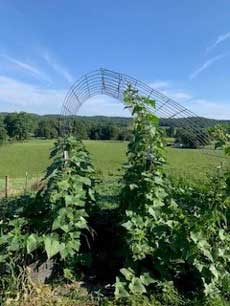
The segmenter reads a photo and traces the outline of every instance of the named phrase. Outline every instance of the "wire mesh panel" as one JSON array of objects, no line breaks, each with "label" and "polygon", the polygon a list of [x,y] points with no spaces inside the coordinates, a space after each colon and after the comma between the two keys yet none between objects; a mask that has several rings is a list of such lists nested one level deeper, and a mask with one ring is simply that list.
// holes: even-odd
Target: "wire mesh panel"
[{"label": "wire mesh panel", "polygon": [[[97,95],[107,95],[122,101],[124,92],[129,85],[138,90],[139,95],[151,98],[156,101],[156,108],[150,108],[150,111],[157,115],[160,118],[174,119],[174,123],[178,128],[182,127],[195,133],[200,146],[205,146],[208,142],[208,135],[204,131],[203,126],[204,128],[203,122],[204,118],[199,117],[195,114],[175,101],[166,96],[143,82],[136,79],[125,74],[119,73],[102,68],[85,74],[71,86],[65,98],[62,108],[62,113],[65,119],[65,124],[68,124],[68,120],[69,116],[77,115],[82,104],[90,98]],[[197,121],[193,119],[197,117]]]}]

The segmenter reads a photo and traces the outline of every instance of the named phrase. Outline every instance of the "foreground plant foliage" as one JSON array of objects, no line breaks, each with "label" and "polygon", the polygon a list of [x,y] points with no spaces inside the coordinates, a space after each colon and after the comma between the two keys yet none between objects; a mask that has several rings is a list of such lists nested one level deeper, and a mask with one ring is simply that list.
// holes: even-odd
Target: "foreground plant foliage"
[{"label": "foreground plant foliage", "polygon": [[211,137],[214,139],[215,143],[215,149],[217,149],[222,148],[227,156],[230,156],[230,125],[228,124],[224,125],[218,125],[213,128],[209,130]]},{"label": "foreground plant foliage", "polygon": [[38,261],[44,262],[51,259],[53,263],[52,266],[58,265],[58,273],[64,274],[64,277],[68,279],[74,279],[74,274],[72,273],[77,266],[87,264],[89,257],[87,253],[82,253],[81,248],[81,242],[92,232],[87,223],[88,213],[93,206],[95,201],[94,192],[94,171],[90,162],[88,154],[81,143],[71,138],[57,144],[51,154],[53,161],[52,165],[48,169],[44,181],[44,187],[34,196],[25,196],[13,201],[16,204],[8,203],[11,211],[6,210],[1,221],[0,254],[0,262],[5,273],[17,275],[20,271],[31,263]]},{"label": "foreground plant foliage", "polygon": [[[174,306],[178,305],[197,306],[222,306],[229,305],[230,295],[230,235],[229,231],[230,205],[230,173],[219,167],[216,175],[205,185],[192,187],[184,182],[172,182],[164,172],[164,145],[157,119],[150,110],[155,108],[155,102],[139,95],[133,88],[128,87],[124,96],[126,107],[130,108],[134,117],[132,134],[127,153],[128,162],[125,168],[120,195],[112,198],[102,194],[108,186],[102,186],[100,195],[95,195],[95,175],[90,158],[82,143],[71,137],[57,143],[51,154],[53,161],[44,178],[41,189],[35,194],[23,196],[1,202],[0,243],[0,290],[1,302],[11,306],[28,305],[45,306],[60,305],[73,306],[77,305],[126,306]],[[51,265],[51,276],[48,284],[39,284],[31,279],[31,265],[44,262]],[[82,297],[79,281],[85,280],[87,288],[92,285],[89,281],[90,277],[95,278],[96,289],[88,289],[94,292],[94,299],[89,293]],[[228,154],[228,139],[222,130],[216,133],[218,142]],[[109,292],[109,297],[104,297],[104,285],[109,283],[109,288],[113,288],[111,282],[115,284],[115,296]]]},{"label": "foreground plant foliage", "polygon": [[164,291],[169,289],[171,298],[168,305],[180,305],[179,292],[188,296],[199,295],[212,296],[222,295],[228,299],[230,290],[230,240],[228,219],[230,206],[230,195],[229,174],[222,177],[214,178],[208,192],[199,194],[199,199],[195,203],[192,193],[188,198],[181,196],[188,192],[183,190],[181,195],[177,192],[172,194],[170,185],[164,175],[162,166],[164,162],[163,145],[157,123],[157,119],[154,115],[150,114],[148,109],[155,106],[154,101],[139,96],[135,90],[128,88],[125,97],[126,104],[132,108],[134,119],[133,136],[128,148],[128,163],[124,177],[124,187],[122,191],[122,207],[125,212],[125,217],[123,221],[123,226],[126,230],[126,240],[127,244],[126,265],[121,271],[121,276],[117,278],[115,294],[117,298],[126,297],[130,295],[151,294]]}]

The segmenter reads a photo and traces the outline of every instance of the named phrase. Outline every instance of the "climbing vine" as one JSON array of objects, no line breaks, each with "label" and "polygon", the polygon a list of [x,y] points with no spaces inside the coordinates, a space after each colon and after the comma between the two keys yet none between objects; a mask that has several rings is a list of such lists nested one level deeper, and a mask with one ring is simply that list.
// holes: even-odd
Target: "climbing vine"
[{"label": "climbing vine", "polygon": [[182,201],[177,201],[178,193],[172,194],[170,184],[164,173],[164,147],[156,116],[149,112],[149,106],[154,107],[156,103],[149,99],[141,97],[130,86],[123,97],[127,107],[131,107],[134,118],[134,123],[132,137],[128,147],[128,163],[125,167],[126,171],[124,177],[124,187],[121,194],[122,208],[125,215],[122,225],[126,230],[126,264],[116,282],[116,298],[128,297],[130,295],[138,295],[155,293],[171,288],[176,295],[177,290],[199,293],[211,296],[221,293],[228,295],[230,282],[229,265],[229,238],[227,215],[229,211],[229,195],[221,192],[226,190],[226,185],[220,186],[225,181],[213,182],[213,190],[201,196],[198,203],[192,203],[193,207],[188,205]]},{"label": "climbing vine", "polygon": [[33,259],[39,256],[38,258],[58,260],[61,267],[63,262],[63,270],[65,278],[73,278],[72,271],[76,264],[87,259],[81,252],[81,243],[83,239],[87,240],[87,236],[92,232],[87,223],[88,215],[95,201],[94,188],[94,170],[91,164],[88,153],[85,149],[82,143],[70,137],[57,143],[51,153],[53,160],[52,164],[47,170],[44,180],[44,187],[37,193],[35,197],[27,197],[20,200],[22,205],[15,210],[14,214],[10,219],[6,218],[1,224],[0,251],[1,249],[1,262],[6,265],[9,258],[14,258],[14,266],[25,266]]},{"label": "climbing vine", "polygon": [[230,125],[226,125],[228,124],[224,125],[218,125],[211,129],[210,128],[210,133],[215,142],[215,149],[223,149],[225,154],[228,156],[230,156]]}]

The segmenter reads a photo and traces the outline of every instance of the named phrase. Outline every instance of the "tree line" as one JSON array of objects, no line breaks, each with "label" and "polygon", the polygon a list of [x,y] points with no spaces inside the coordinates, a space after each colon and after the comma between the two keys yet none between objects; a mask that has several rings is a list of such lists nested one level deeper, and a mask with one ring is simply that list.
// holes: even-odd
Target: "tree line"
[{"label": "tree line", "polygon": [[0,142],[4,143],[8,141],[24,141],[33,137],[47,139],[55,139],[62,136],[65,133],[70,133],[78,139],[110,140],[128,140],[130,136],[131,118],[89,117],[79,117],[75,116],[69,117],[66,122],[63,117],[59,115],[47,115],[41,116],[23,112],[18,113],[2,113],[0,116]]},{"label": "tree line", "polygon": [[[115,117],[95,116],[90,117],[82,116],[71,116],[65,121],[61,115],[40,115],[22,112],[15,113],[0,113],[0,143],[4,143],[8,141],[24,141],[33,137],[47,139],[55,139],[62,136],[65,133],[70,133],[79,139],[106,140],[119,140],[124,141],[130,139],[130,134],[132,123],[132,118]],[[163,132],[166,137],[174,138],[176,143],[184,145],[183,147],[195,148],[201,146],[200,139],[203,138],[208,139],[207,129],[213,127],[218,124],[230,123],[230,121],[223,121],[198,117],[194,117],[187,120],[180,118],[179,119],[173,118],[162,118],[159,123],[162,128]],[[194,124],[200,126],[201,130],[195,134],[188,124],[192,125]],[[201,138],[201,132],[202,131],[203,134]]]}]

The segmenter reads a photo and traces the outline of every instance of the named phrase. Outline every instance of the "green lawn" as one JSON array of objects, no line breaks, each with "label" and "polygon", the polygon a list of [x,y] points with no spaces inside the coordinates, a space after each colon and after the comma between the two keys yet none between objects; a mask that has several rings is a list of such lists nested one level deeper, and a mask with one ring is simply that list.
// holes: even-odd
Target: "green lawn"
[{"label": "green lawn", "polygon": [[189,179],[193,181],[197,181],[206,179],[206,178],[215,173],[217,167],[224,161],[224,165],[228,162],[224,159],[217,156],[214,151],[207,151],[196,149],[185,149],[167,148],[167,168],[170,174],[177,177],[182,176]]},{"label": "green lawn", "polygon": [[[0,147],[0,190],[4,183],[4,176],[9,175],[13,186],[20,186],[25,183],[26,171],[28,174],[29,180],[32,178],[40,178],[49,164],[49,152],[54,142],[50,140],[32,140],[25,143],[18,143],[5,145]],[[188,177],[194,180],[201,179],[205,179],[206,175],[212,173],[222,160],[216,156],[204,154],[201,150],[178,149],[172,148],[167,148],[167,156],[169,173],[177,177],[182,176]],[[95,167],[107,177],[119,174],[119,169],[126,158],[125,151],[126,153],[127,143],[115,141],[92,141],[88,140],[84,142],[92,157]]]},{"label": "green lawn", "polygon": [[96,169],[102,171],[103,175],[108,176],[119,174],[119,169],[121,169],[122,165],[126,160],[126,154],[127,144],[126,142],[112,141],[95,141],[89,140],[91,141],[84,141],[85,144],[92,157],[93,163]]},{"label": "green lawn", "polygon": [[5,181],[4,178],[6,175],[10,177],[10,189],[17,191],[22,191],[26,183],[26,173],[27,171],[29,185],[40,178],[42,174],[50,162],[49,159],[49,153],[50,149],[53,145],[54,141],[38,140],[34,140],[24,143],[17,143],[0,146],[0,195],[2,195],[4,191],[4,185]]},{"label": "green lawn", "polygon": [[[194,180],[199,179],[203,179],[214,172],[216,168],[222,160],[222,159],[213,154],[207,155],[202,150],[184,149],[180,149],[172,148],[168,147],[166,150],[167,162],[166,166],[170,174],[190,178],[190,177]],[[85,145],[91,154],[93,159],[93,162],[96,168],[101,170],[105,176],[109,176],[113,174],[119,174],[118,170],[125,161],[126,159],[126,154],[127,143],[122,142],[108,141],[85,141]]]},{"label": "green lawn", "polygon": [[53,145],[54,141],[38,140],[33,140],[23,143],[17,143],[0,146],[0,177],[7,175],[16,178],[25,177],[26,171],[31,176],[41,176],[41,174],[49,164],[49,153],[50,149]]}]

